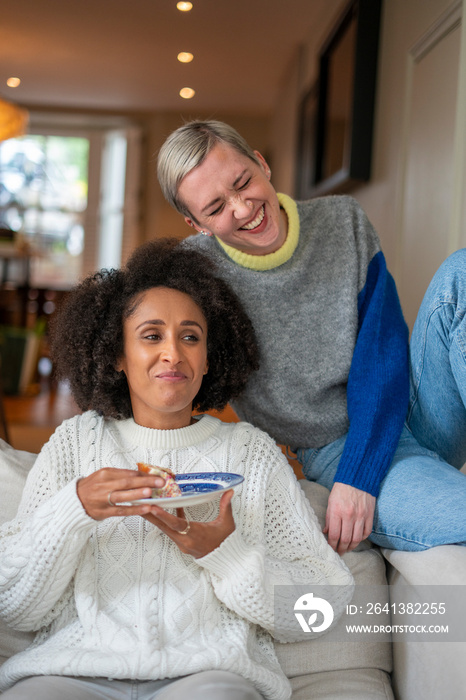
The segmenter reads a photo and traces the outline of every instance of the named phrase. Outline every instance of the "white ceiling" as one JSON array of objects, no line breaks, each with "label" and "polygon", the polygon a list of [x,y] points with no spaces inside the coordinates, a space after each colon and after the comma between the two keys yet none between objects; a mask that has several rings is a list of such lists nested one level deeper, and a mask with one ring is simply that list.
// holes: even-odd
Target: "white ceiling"
[{"label": "white ceiling", "polygon": [[[176,8],[176,0],[3,0],[0,18],[0,96],[28,106],[67,107],[132,111],[181,110],[225,110],[246,113],[267,113],[273,108],[283,76],[300,43],[311,34],[313,25],[327,15],[331,17],[341,0],[193,0],[193,11],[181,14]],[[182,100],[177,93],[185,85],[196,89],[196,96],[190,101]],[[176,58],[178,51],[191,51],[195,58],[191,64],[180,64]],[[5,86],[9,76],[21,77],[21,84],[16,90]]]}]

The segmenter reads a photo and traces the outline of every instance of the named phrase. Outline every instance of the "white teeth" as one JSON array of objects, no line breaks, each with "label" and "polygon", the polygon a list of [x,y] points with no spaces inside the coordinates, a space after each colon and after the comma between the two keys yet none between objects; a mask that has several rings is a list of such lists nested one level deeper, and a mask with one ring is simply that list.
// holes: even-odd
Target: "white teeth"
[{"label": "white teeth", "polygon": [[263,205],[260,210],[258,215],[255,220],[247,224],[242,227],[241,228],[245,230],[251,230],[257,227],[262,221],[265,215],[265,210],[264,205]]}]

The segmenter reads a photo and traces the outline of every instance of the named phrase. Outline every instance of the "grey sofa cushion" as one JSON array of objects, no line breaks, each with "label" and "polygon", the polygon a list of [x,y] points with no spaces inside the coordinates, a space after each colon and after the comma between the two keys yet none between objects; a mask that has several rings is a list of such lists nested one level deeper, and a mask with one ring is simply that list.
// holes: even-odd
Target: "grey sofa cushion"
[{"label": "grey sofa cushion", "polygon": [[350,669],[343,671],[333,671],[323,672],[292,678],[291,682],[293,690],[292,700],[393,700],[393,696],[389,674],[376,668],[367,669]]},{"label": "grey sofa cushion", "polygon": [[[344,623],[342,619],[328,634],[316,639],[289,644],[275,643],[275,647],[278,658],[287,676],[291,678],[311,673],[319,673],[352,669],[376,669],[387,672],[392,671],[392,647],[388,642],[372,641],[356,642],[342,641],[339,631]],[[354,576],[356,585],[383,585],[387,584],[385,565],[383,558],[379,550],[365,541],[354,551],[344,555],[344,560]],[[311,503],[322,527],[325,520],[326,507],[329,493],[327,489],[317,484],[302,480],[300,484]]]},{"label": "grey sofa cushion", "polygon": [[[15,517],[28,472],[36,459],[36,455],[26,452],[15,450],[4,441],[0,439],[0,474],[1,492],[0,525],[11,520]],[[27,647],[31,642],[34,636],[32,633],[20,632],[13,630],[0,621],[0,666],[5,659]]]},{"label": "grey sofa cushion", "polygon": [[[466,697],[466,642],[445,642],[438,639],[431,641],[419,641],[415,643],[401,640],[392,645],[397,672],[394,682],[394,687],[400,700],[437,700],[441,698],[447,700]],[[398,587],[403,588],[408,585],[419,586],[461,586],[463,590],[466,579],[466,547],[455,545],[443,545],[425,551],[409,552],[390,550],[382,550],[389,563],[389,581],[396,596]],[[446,587],[444,593],[449,601]]]}]

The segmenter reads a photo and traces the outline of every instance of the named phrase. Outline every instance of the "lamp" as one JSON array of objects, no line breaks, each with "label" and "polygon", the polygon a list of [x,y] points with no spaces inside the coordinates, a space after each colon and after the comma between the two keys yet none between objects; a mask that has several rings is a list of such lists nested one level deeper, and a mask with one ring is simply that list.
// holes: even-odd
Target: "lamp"
[{"label": "lamp", "polygon": [[25,133],[29,116],[27,111],[13,104],[2,99],[0,99],[0,141],[23,135]]}]

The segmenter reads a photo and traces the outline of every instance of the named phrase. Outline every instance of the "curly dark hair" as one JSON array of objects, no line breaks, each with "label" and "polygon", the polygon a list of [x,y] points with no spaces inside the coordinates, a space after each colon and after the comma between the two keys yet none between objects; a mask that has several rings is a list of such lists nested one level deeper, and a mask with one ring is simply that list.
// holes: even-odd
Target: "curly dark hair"
[{"label": "curly dark hair", "polygon": [[190,296],[202,311],[207,322],[207,356],[209,369],[193,402],[193,408],[202,411],[223,409],[230,399],[237,397],[244,389],[251,372],[257,369],[259,353],[253,326],[236,295],[226,283],[215,275],[215,268],[212,262],[202,254],[183,245],[175,239],[160,239],[143,245],[135,251],[122,270],[102,270],[88,277],[72,291],[56,315],[51,334],[51,352],[57,377],[69,381],[73,396],[81,410],[94,409],[106,418],[125,419],[132,415],[129,390],[124,373],[115,369],[124,352],[123,335],[124,322],[137,308],[137,297],[146,290],[156,287],[164,287],[177,290]]}]

